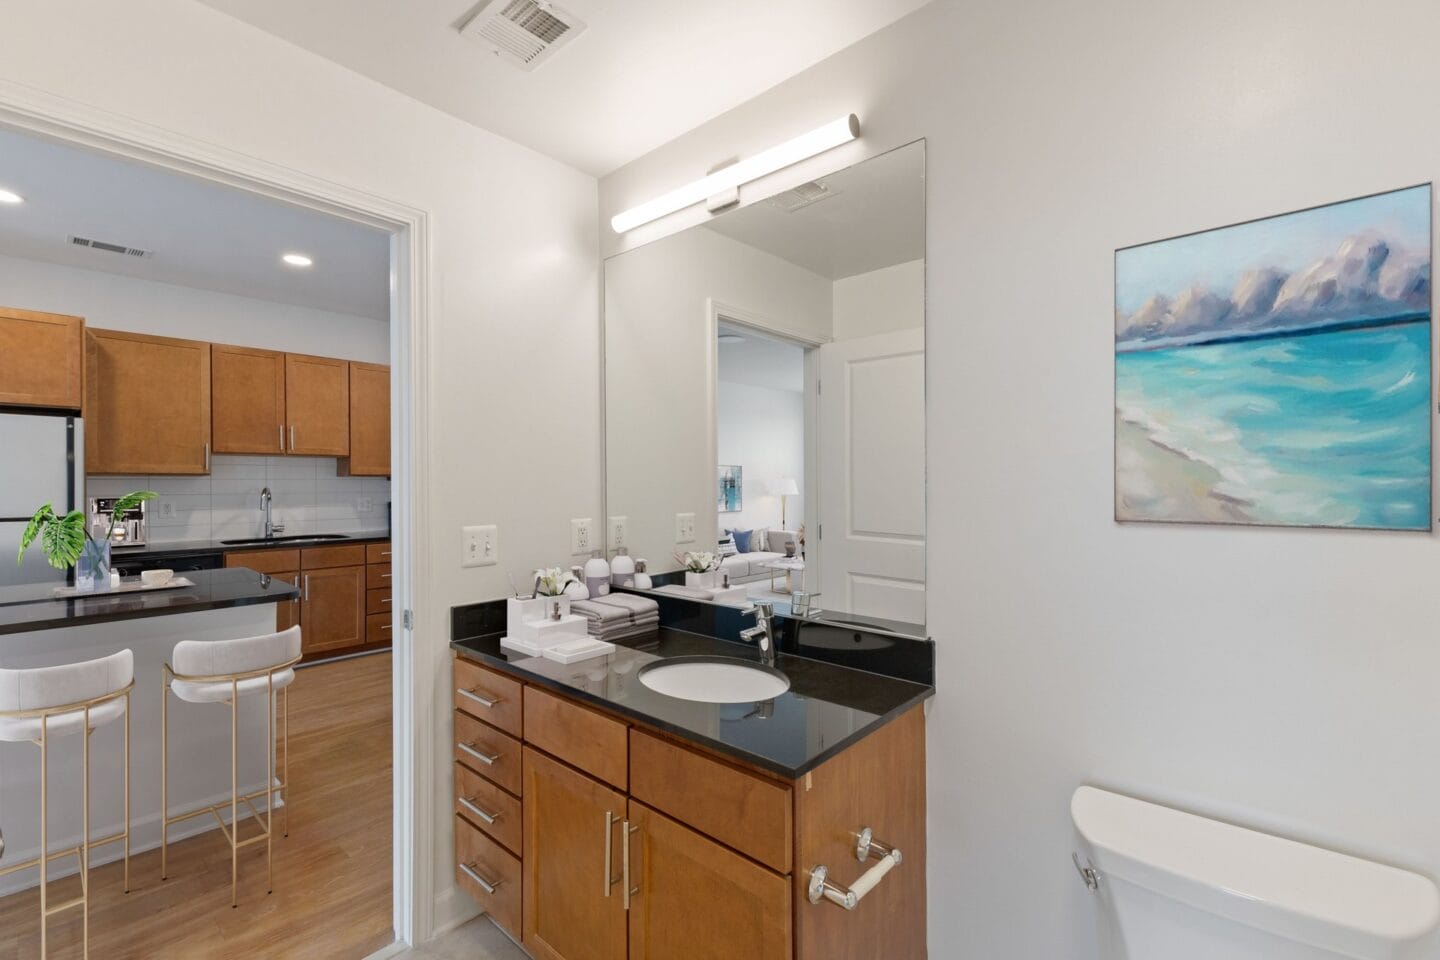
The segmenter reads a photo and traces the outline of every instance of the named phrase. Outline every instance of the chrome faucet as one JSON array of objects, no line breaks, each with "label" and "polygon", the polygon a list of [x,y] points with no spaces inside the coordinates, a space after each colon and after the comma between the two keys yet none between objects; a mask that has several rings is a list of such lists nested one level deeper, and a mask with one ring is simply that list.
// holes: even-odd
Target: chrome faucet
[{"label": "chrome faucet", "polygon": [[268,486],[262,489],[260,496],[260,504],[264,520],[264,538],[271,539],[275,533],[284,532],[284,524],[273,524],[271,508],[272,495]]},{"label": "chrome faucet", "polygon": [[747,614],[753,614],[756,618],[756,626],[742,630],[739,637],[744,640],[757,640],[763,663],[773,666],[776,660],[775,641],[773,629],[773,603],[766,601],[758,601],[741,612]]}]

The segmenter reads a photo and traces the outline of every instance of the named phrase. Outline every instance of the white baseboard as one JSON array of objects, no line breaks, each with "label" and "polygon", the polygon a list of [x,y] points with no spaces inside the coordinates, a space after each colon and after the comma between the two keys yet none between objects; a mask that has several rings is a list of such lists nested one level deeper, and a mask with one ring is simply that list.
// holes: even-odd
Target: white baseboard
[{"label": "white baseboard", "polygon": [[448,933],[484,913],[478,905],[458,887],[452,884],[435,899],[431,940],[435,939]]}]

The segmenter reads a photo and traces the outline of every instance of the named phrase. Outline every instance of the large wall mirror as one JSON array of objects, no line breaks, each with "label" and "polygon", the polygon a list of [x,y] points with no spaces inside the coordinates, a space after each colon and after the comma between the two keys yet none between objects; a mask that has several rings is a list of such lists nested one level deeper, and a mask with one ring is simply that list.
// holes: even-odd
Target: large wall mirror
[{"label": "large wall mirror", "polygon": [[[925,616],[925,146],[921,140],[606,260],[605,264],[605,426],[607,547],[645,560],[655,586],[726,604],[771,599],[781,611],[808,603],[831,619],[858,618],[922,633]],[[684,576],[685,553],[718,555],[713,576]]]}]

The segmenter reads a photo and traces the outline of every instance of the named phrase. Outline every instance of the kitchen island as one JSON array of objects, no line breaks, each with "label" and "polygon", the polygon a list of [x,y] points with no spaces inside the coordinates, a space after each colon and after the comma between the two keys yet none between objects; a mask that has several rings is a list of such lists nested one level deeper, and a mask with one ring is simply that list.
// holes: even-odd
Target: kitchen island
[{"label": "kitchen island", "polygon": [[[242,567],[184,572],[194,586],[126,593],[100,593],[65,599],[55,598],[53,583],[0,588],[0,669],[30,668],[91,660],[128,648],[134,652],[135,684],[131,697],[131,810],[132,852],[158,846],[160,840],[162,668],[180,640],[221,640],[274,632],[277,604],[296,599],[299,591],[291,584]],[[198,705],[171,700],[169,808],[172,815],[230,798],[229,710],[213,704]],[[5,860],[14,862],[38,854],[40,751],[26,743],[4,743],[0,747],[0,825],[6,840]],[[123,723],[101,726],[91,737],[91,832],[96,838],[119,831],[123,813]],[[56,737],[50,753],[50,839],[52,849],[76,844],[81,835],[81,737]],[[264,788],[267,717],[264,696],[240,701],[238,776],[242,793]],[[197,817],[174,826],[170,832],[171,841],[216,827],[212,817]],[[0,896],[36,884],[38,871],[23,871],[0,880]],[[117,859],[122,852],[118,844],[94,850],[92,865]],[[73,871],[73,857],[54,863],[51,877]]]}]

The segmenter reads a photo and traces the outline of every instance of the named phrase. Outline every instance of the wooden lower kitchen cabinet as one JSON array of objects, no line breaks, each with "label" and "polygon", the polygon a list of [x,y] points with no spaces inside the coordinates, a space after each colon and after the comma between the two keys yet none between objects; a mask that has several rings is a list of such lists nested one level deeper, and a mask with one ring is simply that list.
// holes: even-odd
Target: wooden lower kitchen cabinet
[{"label": "wooden lower kitchen cabinet", "polygon": [[366,622],[363,612],[364,566],[348,566],[303,571],[301,575],[302,654],[307,655],[361,645],[366,642]]}]

